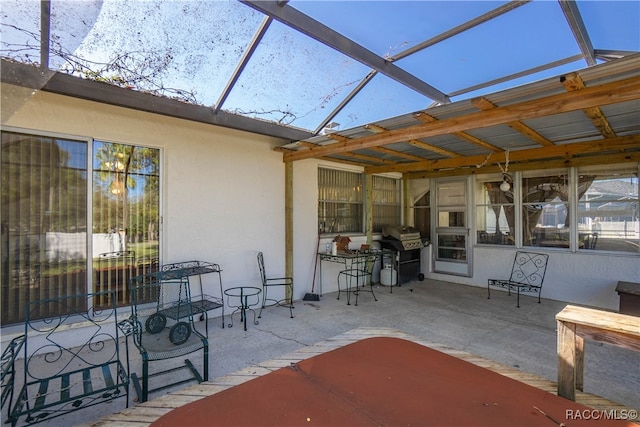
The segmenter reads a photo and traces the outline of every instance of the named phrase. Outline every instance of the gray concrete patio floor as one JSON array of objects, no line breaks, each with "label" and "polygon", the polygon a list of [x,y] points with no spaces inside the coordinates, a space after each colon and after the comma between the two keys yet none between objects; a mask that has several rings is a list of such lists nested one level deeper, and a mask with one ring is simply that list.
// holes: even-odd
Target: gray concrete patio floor
[{"label": "gray concrete patio floor", "polygon": [[[427,279],[393,288],[379,286],[375,287],[377,302],[368,293],[361,293],[358,306],[346,305],[346,299],[336,300],[337,293],[324,294],[319,301],[295,301],[294,319],[289,318],[289,309],[277,307],[266,308],[257,326],[249,321],[248,330],[244,332],[238,315],[233,316],[234,327],[221,329],[221,317],[209,318],[209,378],[214,379],[360,327],[393,328],[422,339],[454,348],[555,381],[557,368],[555,315],[565,307],[568,303],[543,299],[540,305],[535,297],[521,296],[521,308],[516,308],[515,297],[492,289],[491,299],[487,299],[486,289]],[[608,345],[586,341],[584,391],[614,401],[631,408],[640,409],[640,353]],[[95,420],[106,414],[124,410],[124,401],[119,400],[45,422],[40,425],[74,425]],[[141,363],[135,347],[131,347],[131,370],[139,375],[141,371]],[[150,364],[150,370],[171,365],[167,360]],[[194,354],[189,356],[196,366],[201,367],[201,356]],[[135,392],[132,387],[130,407],[134,405]],[[173,390],[169,389],[152,395],[151,399]],[[204,331],[204,327],[200,321],[197,329]],[[218,310],[209,315],[220,315]]]}]

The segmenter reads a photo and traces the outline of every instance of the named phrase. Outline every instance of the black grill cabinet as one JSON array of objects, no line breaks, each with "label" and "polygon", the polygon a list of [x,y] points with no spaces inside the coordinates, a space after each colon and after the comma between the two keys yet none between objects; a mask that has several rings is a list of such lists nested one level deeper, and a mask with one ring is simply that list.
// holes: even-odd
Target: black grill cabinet
[{"label": "black grill cabinet", "polygon": [[395,268],[397,269],[398,285],[400,285],[415,280],[423,281],[424,277],[420,270],[421,252],[423,247],[428,246],[429,243],[427,239],[420,239],[420,245],[416,244],[413,247],[406,245],[406,242],[390,237],[380,240],[381,248],[391,250],[395,252]]}]

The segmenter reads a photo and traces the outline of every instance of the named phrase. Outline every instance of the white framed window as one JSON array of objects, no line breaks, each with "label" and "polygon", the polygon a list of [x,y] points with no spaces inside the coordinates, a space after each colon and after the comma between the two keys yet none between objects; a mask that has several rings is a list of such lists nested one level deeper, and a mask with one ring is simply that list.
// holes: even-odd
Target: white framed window
[{"label": "white framed window", "polygon": [[571,212],[573,208],[570,203],[570,196],[571,192],[568,168],[558,170],[550,170],[529,172],[523,173],[522,184],[522,211],[521,215],[522,225],[522,240],[524,246],[539,246],[561,248],[571,248]]},{"label": "white framed window", "polygon": [[578,215],[578,223],[579,249],[621,252],[640,252],[640,210],[638,166],[634,164],[613,165],[582,167],[577,170],[579,179],[577,211]]},{"label": "white framed window", "polygon": [[[632,253],[640,253],[640,228],[639,163],[624,163],[581,167],[575,168],[523,172],[521,180],[514,180],[507,190],[500,190],[502,175],[479,176],[476,180],[475,198],[476,202],[475,223],[478,244],[503,245],[515,245],[514,239],[510,237],[520,233],[522,246],[584,251],[602,251]],[[519,219],[515,214],[521,206]]]},{"label": "white framed window", "polygon": [[476,235],[477,233],[476,241],[478,244],[515,245],[515,214],[514,191],[513,185],[509,185],[508,190],[503,184],[503,179],[502,175],[491,175],[477,178],[476,183],[475,197],[476,203],[475,215]]}]

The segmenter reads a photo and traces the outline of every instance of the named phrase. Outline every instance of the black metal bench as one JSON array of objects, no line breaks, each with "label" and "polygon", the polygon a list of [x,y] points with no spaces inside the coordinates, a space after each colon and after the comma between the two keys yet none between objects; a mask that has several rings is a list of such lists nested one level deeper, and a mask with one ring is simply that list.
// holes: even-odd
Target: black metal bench
[{"label": "black metal bench", "polygon": [[[13,351],[7,358],[5,375],[5,363],[3,359],[3,406],[7,406],[7,421],[14,426],[22,419],[24,424],[33,424],[64,415],[68,413],[123,397],[128,408],[129,394],[129,362],[123,363],[120,357],[119,332],[114,292],[103,292],[42,300],[28,303],[26,307],[24,340],[21,351]],[[23,374],[17,383],[15,362],[23,364]]]},{"label": "black metal bench", "polygon": [[516,290],[517,294],[517,307],[520,307],[519,302],[519,297],[521,292],[538,293],[538,303],[540,303],[540,294],[544,279],[548,262],[548,255],[544,254],[522,251],[518,251],[515,256],[512,267],[511,273],[509,279],[488,279],[488,298],[490,298],[490,287],[497,287],[506,288],[510,296],[512,290]]}]

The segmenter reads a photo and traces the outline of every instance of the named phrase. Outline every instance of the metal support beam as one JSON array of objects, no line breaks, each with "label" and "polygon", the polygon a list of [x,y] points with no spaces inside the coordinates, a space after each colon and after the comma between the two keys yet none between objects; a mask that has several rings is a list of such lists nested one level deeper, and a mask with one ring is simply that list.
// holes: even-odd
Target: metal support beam
[{"label": "metal support beam", "polygon": [[315,130],[314,133],[316,134],[320,133],[323,128],[354,98],[371,80],[377,73],[375,70],[372,70],[342,101],[323,121]]},{"label": "metal support beam", "polygon": [[608,61],[625,57],[631,55],[637,54],[639,52],[637,51],[613,50],[596,49],[595,48],[594,53],[595,57],[604,61]]},{"label": "metal support beam", "polygon": [[229,80],[218,100],[215,107],[216,114],[221,108],[252,56],[273,20],[271,17],[265,17],[249,45],[248,49],[246,50],[238,64],[232,76]]},{"label": "metal support beam", "polygon": [[40,38],[41,36],[40,44],[41,42],[40,51],[40,66],[47,71],[49,68],[50,46],[51,11],[51,2],[48,0],[42,0],[40,4],[40,11],[41,17],[40,21],[41,31]]},{"label": "metal support beam", "polygon": [[275,1],[238,0],[242,3],[257,10],[306,35],[381,73],[406,86],[430,98],[443,104],[450,102],[448,96],[420,79],[391,63],[348,38],[304,14],[292,7]]},{"label": "metal support beam", "polygon": [[593,46],[587,32],[586,27],[577,6],[576,2],[573,0],[559,0],[559,3],[577,42],[581,50],[583,56],[588,65],[591,66],[596,65],[595,55]]},{"label": "metal support beam", "polygon": [[513,80],[530,75],[577,61],[583,59],[583,55],[577,54],[572,56],[534,67],[528,69],[479,84],[458,90],[450,93],[449,96],[453,97],[476,91],[484,88],[489,87]]},{"label": "metal support beam", "polygon": [[484,14],[427,40],[388,58],[389,61],[396,61],[424,49],[434,45],[445,40],[499,16],[514,9],[530,2],[532,0],[514,1],[516,0],[503,4],[503,5]]}]

